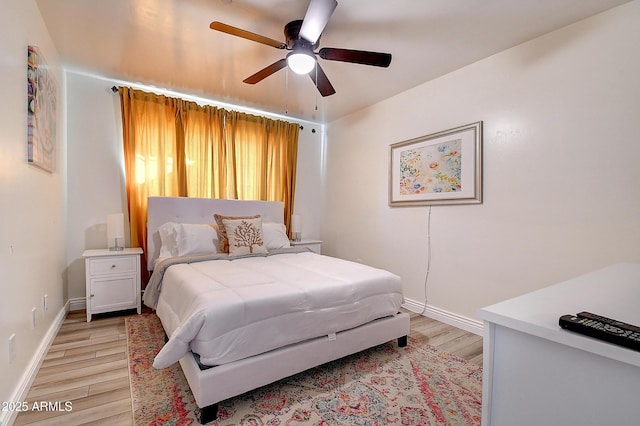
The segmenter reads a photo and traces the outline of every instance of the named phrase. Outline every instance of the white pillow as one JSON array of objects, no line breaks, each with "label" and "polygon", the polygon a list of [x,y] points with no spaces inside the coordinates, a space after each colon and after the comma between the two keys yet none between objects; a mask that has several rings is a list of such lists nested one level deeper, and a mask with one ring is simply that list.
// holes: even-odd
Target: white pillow
[{"label": "white pillow", "polygon": [[159,255],[159,260],[167,258],[172,257],[178,256],[178,249],[177,236],[180,225],[176,223],[171,222],[167,222],[160,226],[158,229],[161,241],[161,245]]},{"label": "white pillow", "polygon": [[262,223],[263,235],[266,247],[269,250],[280,248],[290,248],[290,241],[286,233],[286,227],[283,223],[269,222]]},{"label": "white pillow", "polygon": [[218,252],[218,234],[215,224],[180,224],[180,230],[177,236],[178,256],[202,254],[213,254]]},{"label": "white pillow", "polygon": [[229,255],[234,256],[259,253],[269,253],[265,245],[262,230],[262,222],[260,217],[256,218],[232,219],[221,219],[225,228],[228,240],[229,250]]}]

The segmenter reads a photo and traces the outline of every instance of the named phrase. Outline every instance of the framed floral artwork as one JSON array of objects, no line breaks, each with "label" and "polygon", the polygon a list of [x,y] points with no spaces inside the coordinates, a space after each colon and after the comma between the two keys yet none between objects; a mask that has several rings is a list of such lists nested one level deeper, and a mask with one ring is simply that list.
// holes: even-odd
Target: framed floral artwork
[{"label": "framed floral artwork", "polygon": [[389,206],[406,206],[448,204],[476,204],[482,202],[482,121],[390,145],[389,158]]},{"label": "framed floral artwork", "polygon": [[27,158],[28,162],[50,172],[55,169],[54,159],[56,151],[58,86],[52,71],[48,67],[39,49],[35,46],[28,46],[27,81],[27,117],[28,135]]}]

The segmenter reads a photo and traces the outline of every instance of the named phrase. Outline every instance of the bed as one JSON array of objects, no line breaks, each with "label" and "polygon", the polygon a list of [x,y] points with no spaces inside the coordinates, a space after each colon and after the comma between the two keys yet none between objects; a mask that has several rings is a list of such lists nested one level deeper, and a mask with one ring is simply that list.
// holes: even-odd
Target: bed
[{"label": "bed", "polygon": [[[143,299],[158,314],[169,339],[154,361],[154,366],[161,369],[179,361],[199,408],[198,419],[202,424],[216,419],[219,402],[322,364],[395,339],[401,347],[406,345],[409,328],[409,314],[399,312],[402,296],[399,278],[386,271],[288,246],[288,241],[282,242],[282,232],[270,234],[275,229],[283,230],[284,204],[276,202],[203,199],[174,197],[150,197],[148,201],[147,240],[147,268],[153,273]],[[165,236],[170,223],[173,228],[211,231],[206,227],[214,224],[214,213],[230,217],[254,218],[263,228],[265,245],[271,245],[265,253],[242,253],[236,256],[192,250],[197,244],[192,242],[186,251],[167,253]],[[236,220],[223,225],[245,221]]]}]

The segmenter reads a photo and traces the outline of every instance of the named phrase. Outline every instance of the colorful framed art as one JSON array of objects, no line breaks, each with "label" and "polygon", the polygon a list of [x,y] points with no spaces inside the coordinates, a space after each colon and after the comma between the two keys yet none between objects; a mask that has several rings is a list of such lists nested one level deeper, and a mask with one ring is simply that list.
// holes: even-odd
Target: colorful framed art
[{"label": "colorful framed art", "polygon": [[57,133],[57,112],[58,86],[53,74],[47,65],[37,46],[28,46],[27,77],[27,143],[27,158],[28,162],[50,172],[54,172],[55,166],[56,143]]},{"label": "colorful framed art", "polygon": [[451,204],[476,204],[482,202],[482,121],[397,143],[391,145],[389,153],[389,206],[405,206]]}]

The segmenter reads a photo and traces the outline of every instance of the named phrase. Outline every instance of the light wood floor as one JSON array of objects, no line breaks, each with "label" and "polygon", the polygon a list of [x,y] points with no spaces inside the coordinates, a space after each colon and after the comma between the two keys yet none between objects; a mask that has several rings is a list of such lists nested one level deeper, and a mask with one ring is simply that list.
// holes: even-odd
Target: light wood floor
[{"label": "light wood floor", "polygon": [[[127,361],[126,340],[124,316],[96,317],[90,323],[86,323],[86,315],[84,311],[70,313],[61,327],[36,377],[27,397],[28,406],[32,407],[34,402],[59,402],[63,410],[67,401],[72,403],[72,411],[28,411],[18,415],[15,425],[133,425]],[[475,364],[482,365],[482,337],[456,328],[417,314],[411,313],[411,336],[425,340],[432,345],[466,359]]]}]

